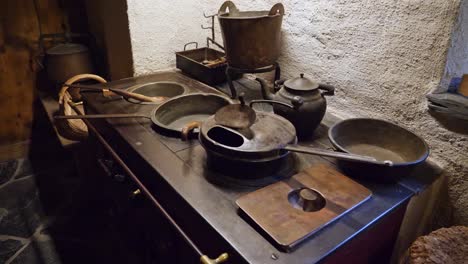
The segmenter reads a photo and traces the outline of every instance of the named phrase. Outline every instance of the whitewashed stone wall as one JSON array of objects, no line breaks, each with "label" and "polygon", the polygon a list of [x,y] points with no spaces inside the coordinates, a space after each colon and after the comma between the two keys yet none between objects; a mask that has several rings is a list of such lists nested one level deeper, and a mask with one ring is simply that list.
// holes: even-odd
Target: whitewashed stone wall
[{"label": "whitewashed stone wall", "polygon": [[[468,225],[468,144],[466,132],[468,127],[460,123],[455,125],[457,129],[447,129],[447,124],[428,113],[425,94],[437,88],[444,76],[454,76],[468,71],[467,46],[467,34],[468,0],[313,0],[309,1],[283,0],[286,12],[283,23],[283,47],[280,62],[285,77],[295,76],[302,72],[318,80],[335,85],[338,89],[336,96],[329,101],[330,110],[344,117],[365,116],[389,119],[409,128],[424,137],[431,146],[433,158],[446,169],[449,177],[449,196],[455,222]],[[207,0],[185,0],[175,1],[153,0],[128,0],[128,12],[133,53],[134,68],[137,75],[147,74],[160,69],[176,66],[174,52],[182,49],[183,44],[189,41],[204,42],[208,32],[201,29],[199,25],[207,21],[202,16],[203,12],[215,13],[223,1]],[[269,9],[277,0],[264,0],[248,1],[234,1],[240,10]],[[463,11],[457,21],[461,1]]]}]

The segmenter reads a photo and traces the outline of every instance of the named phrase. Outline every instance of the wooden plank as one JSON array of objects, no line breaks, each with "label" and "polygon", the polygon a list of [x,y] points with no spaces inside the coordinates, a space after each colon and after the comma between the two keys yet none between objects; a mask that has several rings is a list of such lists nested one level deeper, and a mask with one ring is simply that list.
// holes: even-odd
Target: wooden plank
[{"label": "wooden plank", "polygon": [[[286,250],[292,249],[299,243],[321,228],[361,203],[367,200],[371,195],[371,191],[358,183],[343,175],[331,167],[321,164],[317,164],[300,172],[292,177],[292,179],[281,181],[241,197],[236,202],[240,209],[244,212],[279,245]],[[319,200],[314,197],[314,203],[320,203],[323,205],[311,211],[303,210],[297,207],[303,202],[296,202],[295,198],[290,196],[302,188],[306,188],[319,191]]]},{"label": "wooden plank", "polygon": [[[0,145],[6,145],[30,139],[33,118],[33,104],[36,97],[35,88],[37,80],[37,73],[33,67],[35,57],[38,52],[39,27],[33,1],[27,0],[8,0],[3,3],[0,13],[2,20],[0,24],[0,118],[2,121],[2,126],[0,126]],[[37,0],[42,24],[43,33],[55,33],[63,31],[64,17],[63,12],[59,6],[58,0]]]}]

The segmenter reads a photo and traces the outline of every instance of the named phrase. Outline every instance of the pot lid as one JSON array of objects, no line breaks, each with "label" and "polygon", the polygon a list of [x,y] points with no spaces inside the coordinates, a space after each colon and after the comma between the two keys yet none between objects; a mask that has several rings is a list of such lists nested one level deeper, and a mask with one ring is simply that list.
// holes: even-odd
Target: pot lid
[{"label": "pot lid", "polygon": [[85,52],[89,51],[87,47],[81,44],[73,43],[66,43],[62,44],[59,44],[47,50],[46,53],[49,55],[66,55],[84,52]]},{"label": "pot lid", "polygon": [[303,72],[302,74],[301,72],[300,77],[293,78],[286,81],[285,80],[284,86],[289,89],[301,91],[308,91],[317,89],[319,87],[319,83],[316,82],[306,77],[305,78]]},{"label": "pot lid", "polygon": [[[282,117],[272,113],[262,112],[257,112],[257,118],[252,126],[248,129],[248,133],[252,135],[252,137],[248,138],[244,136],[242,131],[220,126],[215,121],[213,116],[205,120],[202,124],[200,129],[201,137],[205,139],[205,142],[209,142],[211,149],[215,149],[225,154],[239,154],[241,158],[243,154],[275,151],[279,148],[296,141],[296,131],[293,125],[289,121]],[[214,131],[218,127],[224,127],[220,130],[218,135],[210,135],[210,131]],[[234,137],[230,136],[234,133],[238,135]],[[228,131],[234,131],[231,133]]]}]

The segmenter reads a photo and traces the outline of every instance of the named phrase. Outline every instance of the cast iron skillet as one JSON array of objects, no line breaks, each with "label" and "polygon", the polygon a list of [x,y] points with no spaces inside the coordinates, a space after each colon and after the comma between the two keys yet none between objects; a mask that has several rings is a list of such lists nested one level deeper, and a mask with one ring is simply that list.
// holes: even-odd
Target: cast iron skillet
[{"label": "cast iron skillet", "polygon": [[140,113],[134,114],[107,114],[83,115],[55,116],[55,119],[96,119],[119,118],[145,118],[150,119],[157,130],[163,133],[179,137],[181,136],[181,130],[186,127],[186,124],[197,121],[200,122],[213,115],[221,108],[227,105],[231,104],[231,100],[224,96],[214,94],[198,93],[193,93],[174,97],[166,101],[153,109],[149,115]]},{"label": "cast iron skillet", "polygon": [[[359,155],[363,157],[371,157],[375,160],[370,160],[366,158],[350,157],[337,157],[339,164],[345,168],[349,175],[355,176],[361,174],[380,181],[396,180],[400,176],[408,175],[414,166],[421,163],[427,158],[429,152],[426,142],[413,133],[396,125],[382,120],[370,119],[352,119],[341,122],[330,129],[329,136],[335,147],[348,154]],[[206,150],[209,158],[214,156],[218,160],[224,160],[260,164],[280,159],[286,156],[290,151],[327,156],[334,156],[326,151],[295,145],[296,139],[294,127],[285,119],[269,113],[258,112],[256,122],[251,126],[251,138],[245,137],[242,132],[220,126],[210,117],[201,124],[199,138],[201,144]],[[331,152],[337,154],[341,152]]]},{"label": "cast iron skillet", "polygon": [[402,127],[387,121],[377,119],[365,118],[357,118],[355,119],[349,119],[339,122],[331,127],[328,132],[328,137],[334,147],[338,150],[343,152],[370,156],[380,159],[388,159],[393,161],[393,167],[382,166],[378,164],[366,164],[365,166],[342,160],[338,160],[338,165],[350,176],[365,178],[377,181],[390,182],[395,181],[402,177],[409,175],[416,166],[422,163],[426,160],[430,153],[428,145],[422,138],[410,131]]}]

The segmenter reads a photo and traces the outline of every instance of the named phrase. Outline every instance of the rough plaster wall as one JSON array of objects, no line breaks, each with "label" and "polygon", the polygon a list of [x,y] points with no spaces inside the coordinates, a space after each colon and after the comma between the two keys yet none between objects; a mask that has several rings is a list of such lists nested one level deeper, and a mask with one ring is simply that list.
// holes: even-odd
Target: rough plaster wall
[{"label": "rough plaster wall", "polygon": [[201,29],[202,24],[208,27],[210,21],[203,17],[203,11],[210,9],[206,7],[218,4],[213,4],[214,0],[179,0],[175,1],[157,0],[128,0],[128,15],[134,63],[134,70],[136,75],[142,75],[151,73],[158,70],[175,66],[175,52],[183,50],[184,43],[196,41],[203,47],[206,42],[206,37],[210,35],[210,31]]},{"label": "rough plaster wall", "polygon": [[[437,87],[444,73],[451,34],[461,0],[315,0],[311,1],[283,0],[287,14],[283,23],[281,64],[284,77],[296,76],[302,72],[318,80],[332,84],[338,88],[336,96],[329,98],[329,109],[344,117],[367,116],[388,119],[407,127],[424,137],[430,145],[433,157],[447,170],[449,189],[448,193],[455,223],[468,225],[468,143],[465,129],[456,124],[456,133],[447,129],[452,123],[436,119],[427,112],[425,94]],[[170,1],[129,0],[129,18],[136,74],[144,74],[159,69],[174,66],[175,62],[173,52],[180,49],[184,42],[196,40],[202,43],[206,35],[199,27],[205,19],[201,17],[202,12],[214,13],[223,1],[206,0],[190,1]],[[269,9],[278,0],[258,0],[254,1],[235,1],[240,10]],[[466,30],[459,41],[466,44]]]},{"label": "rough plaster wall", "polygon": [[461,6],[458,19],[453,33],[451,46],[449,50],[447,58],[446,73],[446,78],[449,79],[453,77],[460,77],[464,74],[468,74],[468,0],[463,0]]}]

